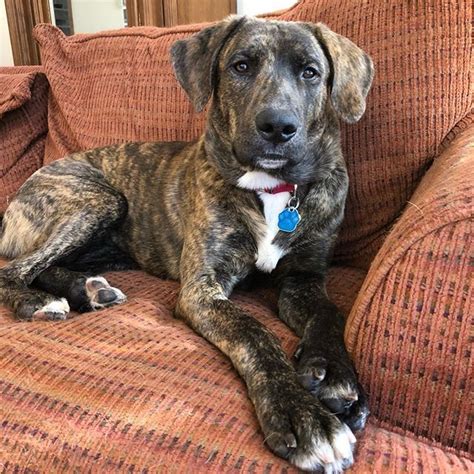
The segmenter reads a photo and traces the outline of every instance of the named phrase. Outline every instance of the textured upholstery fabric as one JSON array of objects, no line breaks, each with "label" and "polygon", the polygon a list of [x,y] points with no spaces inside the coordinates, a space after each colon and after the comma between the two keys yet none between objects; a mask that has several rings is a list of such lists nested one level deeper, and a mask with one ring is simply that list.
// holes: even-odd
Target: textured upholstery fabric
[{"label": "textured upholstery fabric", "polygon": [[[244,385],[225,357],[181,322],[173,319],[172,312],[178,289],[178,283],[156,279],[141,272],[109,273],[108,278],[128,294],[129,302],[122,306],[84,315],[59,323],[38,322],[21,324],[13,320],[10,313],[0,307],[0,459],[8,472],[87,472],[214,472],[251,472],[286,473],[297,472],[285,462],[273,456],[265,447]],[[394,433],[373,424],[361,435],[355,472],[467,472],[474,467],[469,461],[427,443]],[[275,299],[267,291],[254,294],[240,293],[235,296],[235,301],[269,327],[282,339],[285,350],[292,352],[298,339],[275,317]],[[364,278],[363,271],[346,268],[332,268],[329,280],[329,290],[335,301],[350,306]]]},{"label": "textured upholstery fabric", "polygon": [[[194,468],[206,469],[230,466],[273,465],[278,472],[287,465],[276,458],[264,447],[252,406],[246,395],[245,387],[225,356],[171,315],[179,289],[177,282],[163,281],[140,272],[111,273],[107,278],[127,293],[129,300],[126,304],[95,313],[85,314],[59,324],[39,322],[23,324],[16,322],[6,309],[0,308],[0,461],[8,460],[10,468],[19,465],[21,469],[39,467],[41,472],[60,472],[80,466],[83,473],[93,466],[97,472],[122,466],[124,470],[132,463],[137,472],[157,472],[160,465],[174,472],[194,472]],[[294,350],[297,339],[275,316],[275,298],[265,290],[255,294],[239,293],[234,300],[275,332],[289,352]],[[337,267],[332,273],[329,286],[336,301],[350,307],[363,281],[364,271]]]},{"label": "textured upholstery fabric", "polygon": [[[358,125],[343,127],[344,150],[351,180],[346,216],[336,256],[340,262],[367,268],[394,220],[400,212],[438,150],[443,139],[472,106],[469,84],[471,57],[471,32],[472,9],[470,3],[444,0],[368,2],[364,0],[305,0],[279,17],[288,20],[322,21],[339,33],[346,35],[371,54],[377,70],[366,114]],[[36,37],[40,44],[43,64],[53,91],[50,100],[49,134],[46,149],[46,161],[62,157],[70,152],[127,140],[188,140],[198,137],[204,126],[205,114],[196,114],[174,78],[169,61],[169,46],[177,39],[198,31],[202,25],[180,27],[171,29],[145,28],[128,29],[66,38],[59,30],[46,25],[36,27]]]},{"label": "textured upholstery fabric", "polygon": [[[472,243],[472,130],[467,112],[472,106],[469,75],[472,7],[468,3],[443,0],[368,2],[361,0],[305,0],[279,17],[286,19],[322,21],[351,38],[374,57],[377,72],[366,115],[356,126],[343,127],[344,149],[352,181],[346,218],[336,257],[349,265],[332,268],[328,284],[331,297],[349,316],[346,339],[371,400],[372,418],[359,440],[354,472],[430,472],[449,473],[472,472],[472,338],[468,332],[472,317],[472,270],[468,266]],[[137,272],[109,274],[109,278],[130,296],[126,305],[76,317],[64,323],[17,323],[9,311],[0,306],[0,466],[7,472],[295,472],[266,449],[243,385],[226,358],[171,315],[179,285]],[[48,25],[36,28],[50,87],[46,162],[70,152],[124,140],[190,140],[201,133],[206,115],[194,113],[171,73],[167,52],[173,40],[201,29],[202,24],[171,29],[139,28],[65,38]],[[44,126],[47,83],[38,70],[10,69],[0,71],[0,107],[23,100],[23,106],[0,116],[0,198],[14,189],[42,163],[43,142],[15,150],[1,139],[27,140],[33,124]],[[290,354],[297,338],[275,317],[275,294],[263,290],[235,295],[235,301],[275,331]],[[35,103],[42,119],[30,120],[34,112],[16,112]],[[12,164],[22,166],[19,173],[2,173]],[[4,74],[26,74],[19,81]],[[368,274],[364,270],[376,255]]]},{"label": "textured upholstery fabric", "polygon": [[472,122],[444,151],[426,175],[373,263],[347,324],[347,343],[357,362],[363,383],[370,392],[374,414],[382,420],[469,454],[474,450],[472,427],[473,407],[473,377],[472,328],[474,311],[472,259],[473,255],[474,207],[473,203],[474,163],[474,126]]},{"label": "textured upholstery fabric", "polygon": [[6,209],[9,200],[28,177],[42,165],[45,139],[47,131],[47,109],[48,83],[40,67],[18,67],[14,68],[0,68],[0,213]]}]

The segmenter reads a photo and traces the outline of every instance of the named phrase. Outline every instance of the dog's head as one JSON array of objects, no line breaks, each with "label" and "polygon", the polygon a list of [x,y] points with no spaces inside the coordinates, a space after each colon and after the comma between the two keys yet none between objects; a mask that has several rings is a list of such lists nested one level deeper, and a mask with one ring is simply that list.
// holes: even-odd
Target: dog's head
[{"label": "dog's head", "polygon": [[206,134],[206,145],[211,157],[222,174],[236,183],[247,171],[259,171],[284,181],[299,184],[309,183],[319,175],[318,168],[327,166],[328,155],[339,152],[337,116],[350,124],[359,120],[365,110],[365,100],[373,78],[373,66],[370,57],[346,38],[333,32],[326,25],[296,22],[268,21],[246,17],[231,17],[187,39],[178,41],[172,46],[172,60],[177,78],[198,111],[202,110],[213,97]]}]

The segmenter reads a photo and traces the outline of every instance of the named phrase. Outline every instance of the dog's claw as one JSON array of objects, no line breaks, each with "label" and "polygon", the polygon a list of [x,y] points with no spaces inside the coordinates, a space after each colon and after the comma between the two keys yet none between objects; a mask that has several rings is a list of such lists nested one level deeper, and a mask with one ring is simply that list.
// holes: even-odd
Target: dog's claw
[{"label": "dog's claw", "polygon": [[267,443],[272,450],[279,456],[285,459],[288,459],[291,453],[297,446],[297,442],[295,436],[291,433],[287,433],[283,435],[277,433],[273,433],[266,439]]},{"label": "dog's claw", "polygon": [[297,442],[295,437],[292,433],[288,433],[285,437],[285,442],[288,448],[293,448],[293,449],[297,447]]},{"label": "dog's claw", "polygon": [[303,351],[303,347],[301,346],[302,345],[298,346],[293,356],[296,361],[300,361],[299,360]]},{"label": "dog's claw", "polygon": [[[327,370],[327,362],[325,358],[321,357],[315,357],[308,360],[306,360],[304,364],[299,364],[298,370],[297,372],[299,381],[305,388],[311,392],[315,392],[318,388],[322,381],[325,379]],[[301,359],[302,350],[301,348],[299,355]]]}]

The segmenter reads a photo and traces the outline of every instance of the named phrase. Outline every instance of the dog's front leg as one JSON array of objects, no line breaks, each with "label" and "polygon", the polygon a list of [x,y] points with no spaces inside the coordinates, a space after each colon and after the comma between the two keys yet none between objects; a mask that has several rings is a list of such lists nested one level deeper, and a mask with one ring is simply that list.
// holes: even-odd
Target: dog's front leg
[{"label": "dog's front leg", "polygon": [[352,446],[355,441],[352,432],[322,405],[319,401],[300,385],[295,370],[283,351],[277,339],[270,331],[231,302],[227,297],[230,291],[223,282],[231,280],[219,268],[219,272],[209,271],[194,273],[182,280],[182,288],[175,313],[194,329],[228,356],[248,387],[249,396],[254,405],[266,442],[272,451],[303,469],[312,470],[323,467],[327,472],[338,472],[352,463]]},{"label": "dog's front leg", "polygon": [[344,344],[344,334],[345,318],[339,309],[328,299],[323,278],[319,274],[291,273],[283,279],[279,300],[279,316],[302,338],[295,354],[298,364],[297,369],[298,377],[302,385],[319,398],[331,411],[337,415],[355,431],[364,428],[369,412],[367,398],[357,378],[354,368]]}]

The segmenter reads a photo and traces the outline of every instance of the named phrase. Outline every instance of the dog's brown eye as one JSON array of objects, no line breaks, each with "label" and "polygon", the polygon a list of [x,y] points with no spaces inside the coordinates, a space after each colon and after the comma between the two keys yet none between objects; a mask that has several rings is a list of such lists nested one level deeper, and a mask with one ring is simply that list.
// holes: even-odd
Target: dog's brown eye
[{"label": "dog's brown eye", "polygon": [[235,70],[236,71],[241,74],[246,73],[249,71],[249,64],[245,61],[240,61],[236,63],[233,66]]},{"label": "dog's brown eye", "polygon": [[306,67],[303,72],[302,77],[305,79],[312,79],[318,76],[319,75],[317,70],[315,68],[311,67]]}]

